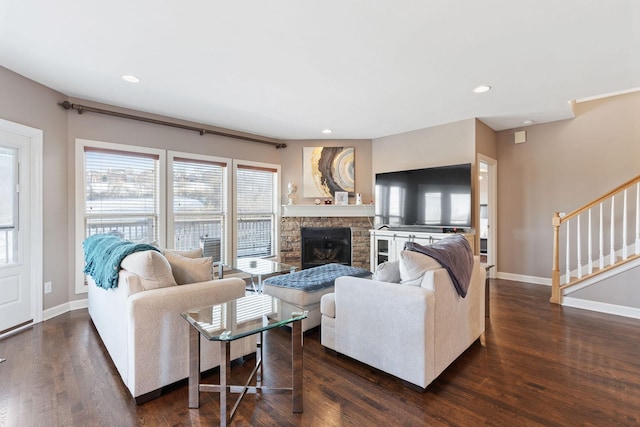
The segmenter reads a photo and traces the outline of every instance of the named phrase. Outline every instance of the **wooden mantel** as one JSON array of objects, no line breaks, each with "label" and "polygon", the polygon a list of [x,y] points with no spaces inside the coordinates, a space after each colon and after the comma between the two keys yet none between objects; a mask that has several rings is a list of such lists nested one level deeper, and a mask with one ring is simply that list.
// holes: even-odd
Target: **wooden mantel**
[{"label": "wooden mantel", "polygon": [[321,204],[319,205],[282,205],[282,216],[285,217],[373,217],[375,214],[375,205],[357,205],[353,204],[347,205],[327,205]]}]

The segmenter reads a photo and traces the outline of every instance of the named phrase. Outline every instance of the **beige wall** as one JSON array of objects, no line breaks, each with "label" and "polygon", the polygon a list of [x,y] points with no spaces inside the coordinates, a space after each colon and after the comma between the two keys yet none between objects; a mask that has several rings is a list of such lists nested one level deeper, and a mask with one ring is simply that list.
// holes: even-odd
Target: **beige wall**
[{"label": "beige wall", "polygon": [[433,127],[375,139],[373,141],[372,172],[376,173],[464,163],[475,163],[475,119],[470,119]]},{"label": "beige wall", "polygon": [[640,267],[637,267],[624,271],[597,284],[583,288],[571,294],[570,297],[588,300],[600,303],[609,304],[615,306],[619,306],[640,308],[640,292],[637,291],[638,281],[638,277],[640,277]]},{"label": "beige wall", "polygon": [[[498,132],[498,253],[499,271],[509,273],[539,277],[550,278],[552,257],[552,234],[551,219],[554,211],[569,212],[594,199],[640,173],[640,92],[575,105],[575,119],[531,126],[525,128]],[[513,143],[516,130],[526,130],[526,143],[517,145]]]},{"label": "beige wall", "polygon": [[[476,153],[494,160],[497,160],[497,137],[496,132],[480,120],[476,120]],[[478,181],[478,192],[476,196],[479,201],[478,206],[478,210],[480,204],[488,204],[488,194],[489,190],[488,185],[488,175],[486,172],[481,175],[483,175],[483,179]]]},{"label": "beige wall", "polygon": [[[280,152],[282,168],[282,204],[288,203],[286,186],[289,181],[298,187],[297,193],[296,204],[314,204],[314,198],[304,198],[302,184],[303,152],[303,147],[315,147],[319,146],[336,147],[354,147],[355,167],[355,192],[362,194],[363,202],[366,203],[373,199],[371,163],[372,165],[372,140],[286,140],[287,148],[279,150]],[[350,197],[349,202],[351,204],[356,203],[354,199]]]},{"label": "beige wall", "polygon": [[476,129],[475,139],[476,145],[476,153],[483,155],[493,159],[497,159],[497,137],[496,132],[483,122],[476,119],[475,121]]},{"label": "beige wall", "polygon": [[[79,114],[75,111],[70,110],[66,113],[68,117],[68,140],[72,152],[76,138],[134,145],[186,152],[270,163],[280,164],[280,155],[279,150],[273,146],[210,134],[201,135],[197,132],[165,126],[109,116],[90,112]],[[78,99],[70,98],[70,102],[110,110],[188,125],[197,126],[203,126],[196,123],[183,121],[174,118],[159,116]]]}]

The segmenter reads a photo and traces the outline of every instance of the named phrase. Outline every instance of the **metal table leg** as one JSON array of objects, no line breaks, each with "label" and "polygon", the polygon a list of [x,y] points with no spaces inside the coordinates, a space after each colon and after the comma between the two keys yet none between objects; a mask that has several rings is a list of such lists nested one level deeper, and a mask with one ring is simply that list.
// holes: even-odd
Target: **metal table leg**
[{"label": "metal table leg", "polygon": [[195,328],[191,327],[189,329],[189,378],[188,382],[189,392],[189,408],[199,408],[199,392],[200,370],[200,334]]},{"label": "metal table leg", "polygon": [[292,323],[291,355],[292,359],[292,404],[294,413],[303,413],[303,370],[302,325],[302,321],[296,321]]}]

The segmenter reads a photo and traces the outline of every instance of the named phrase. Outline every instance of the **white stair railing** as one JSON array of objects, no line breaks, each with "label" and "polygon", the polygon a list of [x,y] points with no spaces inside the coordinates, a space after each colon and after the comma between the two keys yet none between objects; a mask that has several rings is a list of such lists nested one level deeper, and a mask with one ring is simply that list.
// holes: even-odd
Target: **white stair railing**
[{"label": "white stair railing", "polygon": [[[640,175],[604,195],[567,215],[562,216],[557,212],[553,215],[554,240],[551,302],[562,304],[562,290],[621,264],[640,257]],[[628,218],[635,216],[635,241],[630,246],[629,241]],[[609,260],[605,255],[605,226],[609,225]],[[565,258],[560,257],[560,233],[565,234]],[[635,203],[628,203],[628,190],[635,186]],[[593,235],[598,235],[598,255],[593,254]],[[616,198],[619,194],[622,198],[622,207],[619,206],[620,202],[616,206]],[[581,225],[582,215],[586,216],[586,228]],[[608,219],[605,215],[607,204],[611,208]],[[564,265],[564,276],[560,276],[561,266]],[[598,215],[598,222],[591,219],[594,214]],[[575,250],[575,259],[571,260],[571,251]],[[617,218],[616,209],[622,210]],[[586,260],[583,254],[586,249]]]}]

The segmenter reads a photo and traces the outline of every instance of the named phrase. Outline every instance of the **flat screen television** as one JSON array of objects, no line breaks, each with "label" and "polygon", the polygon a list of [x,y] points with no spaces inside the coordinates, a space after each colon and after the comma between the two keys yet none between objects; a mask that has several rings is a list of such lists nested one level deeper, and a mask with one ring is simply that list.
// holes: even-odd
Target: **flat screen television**
[{"label": "flat screen television", "polygon": [[471,227],[471,163],[465,164],[382,173],[375,174],[375,226],[379,228],[385,226],[392,228],[407,228],[411,227],[447,231],[452,231]]}]

